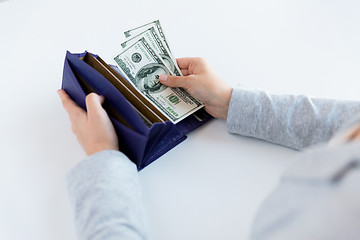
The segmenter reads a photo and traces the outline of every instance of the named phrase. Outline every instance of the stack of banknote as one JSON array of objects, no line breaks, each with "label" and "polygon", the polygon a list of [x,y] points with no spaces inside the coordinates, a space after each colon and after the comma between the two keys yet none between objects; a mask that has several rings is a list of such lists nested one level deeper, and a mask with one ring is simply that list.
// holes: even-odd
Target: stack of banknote
[{"label": "stack of banknote", "polygon": [[171,52],[170,47],[159,21],[159,20],[128,30],[124,32],[126,39],[121,45],[123,51],[115,56],[114,59],[120,70],[124,78],[130,83],[148,100],[172,122],[177,123],[191,114],[203,107],[203,104],[194,98],[181,88],[173,88],[167,87],[159,82],[159,76],[164,74],[171,75],[182,76],[181,71],[176,62]]}]

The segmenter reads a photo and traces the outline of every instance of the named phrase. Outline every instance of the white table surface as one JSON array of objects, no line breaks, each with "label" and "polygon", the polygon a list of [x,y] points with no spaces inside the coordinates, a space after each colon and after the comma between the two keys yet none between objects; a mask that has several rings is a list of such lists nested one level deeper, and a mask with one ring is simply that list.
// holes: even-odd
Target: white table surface
[{"label": "white table surface", "polygon": [[[0,155],[0,239],[14,239],[59,240],[76,238],[75,231],[64,179],[65,173],[85,156],[71,131],[69,122],[56,93],[61,84],[63,63],[66,50],[74,52],[90,51],[98,54],[108,62],[119,51],[124,30],[160,18],[171,46],[177,57],[190,56],[201,56],[207,58],[220,76],[233,87],[239,83],[281,94],[304,94],[320,97],[360,100],[359,92],[360,80],[360,1],[350,1],[295,1],[193,0],[172,1],[168,0],[95,1],[91,0],[8,0],[0,2]],[[233,135],[226,132],[225,120],[213,120],[205,126],[189,134],[187,140],[140,172],[144,200],[153,239],[161,240],[206,239],[246,239],[249,235],[251,224],[261,203],[275,186],[296,151],[254,139]]]}]

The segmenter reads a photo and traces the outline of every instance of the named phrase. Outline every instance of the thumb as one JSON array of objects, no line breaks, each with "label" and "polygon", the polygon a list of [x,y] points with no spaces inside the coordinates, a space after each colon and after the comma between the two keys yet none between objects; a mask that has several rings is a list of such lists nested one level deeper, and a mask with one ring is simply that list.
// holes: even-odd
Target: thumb
[{"label": "thumb", "polygon": [[164,85],[170,87],[180,87],[186,89],[188,89],[190,86],[191,80],[195,77],[191,75],[185,76],[178,76],[164,75],[160,75],[159,78],[160,82]]},{"label": "thumb", "polygon": [[99,95],[95,93],[91,93],[87,95],[86,99],[86,103],[88,118],[90,118],[90,119],[99,117],[107,113],[106,112],[103,108],[102,105],[102,104],[104,101],[104,97]]}]

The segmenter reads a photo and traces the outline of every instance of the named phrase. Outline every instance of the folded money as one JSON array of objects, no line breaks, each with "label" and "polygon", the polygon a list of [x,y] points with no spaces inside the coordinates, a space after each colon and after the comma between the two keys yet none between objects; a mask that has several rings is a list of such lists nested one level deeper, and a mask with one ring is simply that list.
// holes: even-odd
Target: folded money
[{"label": "folded money", "polygon": [[169,45],[159,21],[158,20],[124,32],[127,39],[121,44],[123,51],[115,56],[114,59],[120,70],[124,78],[135,87],[135,89],[139,92],[170,121],[175,124],[179,122],[185,118],[203,107],[203,104],[194,98],[181,88],[171,88],[161,84],[159,80],[159,76],[164,74],[171,75],[182,76],[181,71],[177,64],[176,60],[172,55]]}]

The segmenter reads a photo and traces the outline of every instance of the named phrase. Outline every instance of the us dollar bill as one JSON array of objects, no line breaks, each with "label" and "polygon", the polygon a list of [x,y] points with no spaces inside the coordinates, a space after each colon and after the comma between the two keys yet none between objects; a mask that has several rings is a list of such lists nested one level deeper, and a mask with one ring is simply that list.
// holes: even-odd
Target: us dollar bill
[{"label": "us dollar bill", "polygon": [[161,84],[158,77],[163,74],[173,75],[159,55],[155,51],[145,39],[145,37],[142,37],[133,44],[128,47],[114,58],[115,61],[130,83],[146,98],[173,123],[175,124],[204,106],[198,101],[191,96],[184,90],[180,88],[171,88]]},{"label": "us dollar bill", "polygon": [[170,51],[161,37],[159,31],[153,26],[132,38],[127,40],[120,44],[124,48],[125,48],[130,45],[131,45],[143,37],[145,38],[146,42],[148,42],[153,50],[160,56],[165,64],[172,73],[176,75],[182,75],[181,71],[178,66],[175,59],[171,55]]},{"label": "us dollar bill", "polygon": [[167,40],[164,33],[163,28],[162,28],[159,20],[156,20],[151,22],[135,28],[128,30],[124,32],[125,37],[127,38],[138,35],[139,33],[143,32],[147,29],[151,27],[153,27],[157,29],[160,35],[160,36],[166,45],[170,52],[171,52],[171,50]]}]

